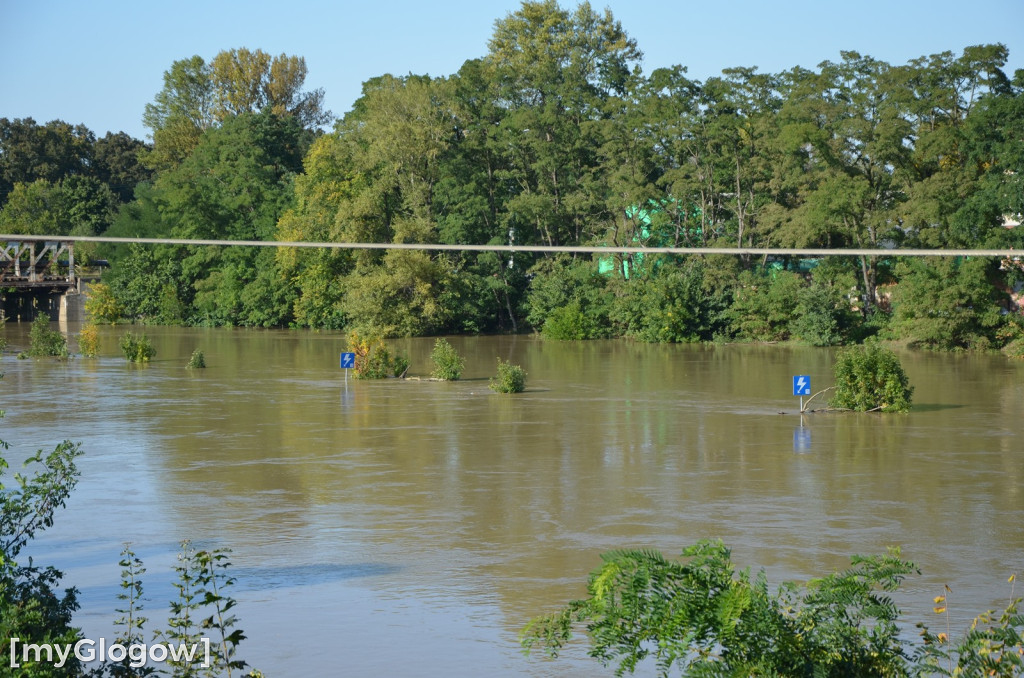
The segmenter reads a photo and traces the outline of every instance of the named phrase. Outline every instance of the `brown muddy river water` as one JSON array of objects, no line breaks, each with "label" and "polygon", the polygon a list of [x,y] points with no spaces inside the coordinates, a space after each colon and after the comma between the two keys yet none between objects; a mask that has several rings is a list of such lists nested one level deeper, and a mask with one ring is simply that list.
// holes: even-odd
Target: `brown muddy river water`
[{"label": "brown muddy river water", "polygon": [[[831,384],[833,350],[775,346],[655,346],[622,342],[548,342],[526,337],[452,338],[451,343],[468,359],[463,382],[346,380],[338,361],[346,339],[335,333],[144,328],[158,351],[153,363],[138,368],[123,361],[116,342],[126,328],[103,328],[99,359],[17,360],[13,353],[27,347],[28,324],[8,323],[0,386],[3,435],[12,461],[68,438],[83,443],[82,478],[67,507],[31,549],[38,562],[57,565],[82,592],[77,622],[89,638],[113,637],[121,545],[128,540],[149,569],[144,578],[149,629],[164,627],[179,541],[232,549],[240,625],[248,635],[238,654],[270,676],[322,675],[489,676],[613,675],[577,649],[555,663],[520,654],[516,635],[528,618],[584,593],[586,576],[604,551],[625,547],[657,547],[671,556],[700,538],[722,538],[739,565],[766,569],[770,581],[805,580],[847,566],[852,553],[878,553],[895,544],[924,570],[898,597],[909,623],[934,617],[931,598],[951,586],[950,608],[959,624],[987,609],[1006,605],[1010,573],[1024,571],[1024,365],[1000,357],[901,352],[900,357],[916,391],[909,415],[799,414],[791,378],[809,374],[814,392]],[[523,365],[529,376],[524,395],[497,395],[486,388],[498,357]],[[432,338],[391,342],[412,357],[412,375],[428,375]],[[208,369],[191,371],[184,366],[195,348],[204,351]]]}]

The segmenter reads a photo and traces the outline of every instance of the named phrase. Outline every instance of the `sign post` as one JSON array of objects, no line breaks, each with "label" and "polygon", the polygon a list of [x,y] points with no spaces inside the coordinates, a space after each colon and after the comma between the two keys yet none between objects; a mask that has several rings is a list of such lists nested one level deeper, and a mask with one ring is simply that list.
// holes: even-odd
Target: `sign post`
[{"label": "sign post", "polygon": [[342,352],[340,355],[340,368],[345,370],[345,385],[347,390],[348,370],[354,369],[355,352]]},{"label": "sign post", "polygon": [[798,375],[793,377],[793,396],[800,396],[800,412],[803,413],[804,407],[803,396],[811,394],[810,376],[806,375]]}]

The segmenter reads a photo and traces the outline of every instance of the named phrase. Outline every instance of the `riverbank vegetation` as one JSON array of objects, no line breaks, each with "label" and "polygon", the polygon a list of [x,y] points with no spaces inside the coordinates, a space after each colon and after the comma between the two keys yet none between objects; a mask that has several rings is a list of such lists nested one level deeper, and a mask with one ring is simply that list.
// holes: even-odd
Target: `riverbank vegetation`
[{"label": "riverbank vegetation", "polygon": [[[749,569],[737,571],[729,550],[720,542],[702,541],[683,550],[681,560],[667,559],[658,551],[627,550],[604,553],[602,565],[589,577],[588,597],[530,622],[521,633],[522,646],[557,656],[578,629],[587,631],[591,655],[605,665],[615,665],[615,675],[631,674],[645,658],[653,660],[659,675],[714,676],[1024,676],[1024,617],[1018,612],[1021,599],[1014,597],[1011,577],[1010,602],[1003,613],[985,612],[958,640],[947,631],[934,633],[926,622],[919,623],[921,641],[909,641],[901,628],[901,612],[891,597],[908,576],[919,573],[914,564],[901,558],[898,549],[883,556],[853,557],[850,569],[813,580],[803,587],[788,582],[771,591],[764,571],[752,576]],[[948,623],[947,589],[933,600],[940,623]]]},{"label": "riverbank vegetation", "polygon": [[[533,331],[555,340],[625,337],[648,342],[797,341],[814,345],[857,343],[870,335],[941,350],[998,349],[1024,354],[1020,309],[1024,262],[1014,257],[899,257],[900,248],[1020,249],[1024,244],[1024,179],[1024,72],[1003,73],[1008,54],[1004,45],[977,45],[893,65],[851,50],[817,66],[767,74],[741,65],[701,81],[688,77],[684,64],[641,68],[641,48],[614,17],[585,3],[571,10],[540,0],[497,21],[485,55],[469,57],[457,73],[441,76],[383,74],[364,83],[362,95],[327,134],[321,91],[304,92],[305,60],[240,49],[175,61],[143,117],[153,140],[147,144],[118,136],[97,140],[86,130],[59,123],[2,120],[0,163],[0,230],[10,233],[72,233],[181,238],[338,242],[688,247],[892,248],[892,255],[806,258],[739,255],[561,254],[182,246],[103,246],[94,253],[111,261],[96,319],[172,324],[354,329],[366,335],[394,336]],[[27,163],[40,148],[54,157],[47,163]]]}]

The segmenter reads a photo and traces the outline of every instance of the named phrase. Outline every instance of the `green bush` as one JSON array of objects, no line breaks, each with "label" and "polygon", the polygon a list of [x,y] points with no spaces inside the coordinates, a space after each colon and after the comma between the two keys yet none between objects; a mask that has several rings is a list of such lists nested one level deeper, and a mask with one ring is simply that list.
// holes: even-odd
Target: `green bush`
[{"label": "green bush", "polygon": [[764,274],[746,271],[741,274],[734,292],[733,304],[725,314],[730,321],[730,332],[741,340],[762,341],[781,341],[790,338],[790,322],[795,317],[801,294],[805,286],[802,277],[794,273],[780,270]]},{"label": "green bush", "polygon": [[431,354],[431,358],[435,367],[432,373],[433,378],[449,381],[460,380],[465,361],[445,338],[437,338]]},{"label": "green bush", "polygon": [[392,376],[399,378],[403,378],[408,369],[410,364],[408,357],[400,354],[395,354],[391,359],[391,368]]},{"label": "green bush", "polygon": [[859,411],[907,412],[910,408],[913,390],[898,358],[893,352],[872,341],[864,345],[844,349],[839,353],[834,369],[836,384],[836,392],[829,404],[834,407]]},{"label": "green bush", "polygon": [[[813,580],[804,587],[786,581],[773,592],[763,571],[751,577],[750,568],[736,570],[729,550],[720,542],[702,541],[683,550],[681,559],[669,559],[654,550],[619,550],[602,555],[603,564],[590,575],[587,599],[573,601],[556,612],[533,619],[523,630],[520,639],[526,651],[536,648],[555,658],[581,625],[588,631],[591,655],[605,665],[616,663],[615,676],[634,672],[640,662],[649,657],[656,662],[657,675],[818,677],[1020,676],[1024,663],[1023,616],[1018,613],[1019,598],[1013,599],[1000,618],[989,612],[978,617],[960,642],[954,644],[947,633],[932,633],[922,621],[921,642],[915,645],[897,623],[902,616],[892,597],[907,576],[920,573],[914,564],[901,558],[898,548],[883,556],[854,556],[848,569]],[[935,599],[937,613],[945,613],[945,595]]]},{"label": "green bush", "polygon": [[526,300],[527,322],[547,339],[574,340],[602,338],[611,335],[609,315],[613,298],[608,289],[608,278],[599,274],[595,262],[565,257],[553,260],[543,259],[531,269],[532,278]]},{"label": "green bush", "polygon": [[855,316],[850,307],[850,303],[839,288],[826,286],[816,280],[810,286],[802,289],[799,294],[795,317],[790,324],[790,331],[797,338],[813,346],[830,346],[842,344],[845,335],[853,324]]},{"label": "green bush", "polygon": [[667,264],[659,268],[657,276],[614,281],[617,294],[611,317],[625,335],[645,342],[684,343],[713,339],[718,299],[704,288],[705,278],[704,264],[693,258],[674,265]]},{"label": "green bush", "polygon": [[156,353],[155,349],[146,335],[142,334],[137,335],[129,331],[120,338],[119,342],[122,352],[127,360],[131,362],[148,362]]},{"label": "green bush", "polygon": [[46,315],[40,315],[35,319],[30,329],[30,346],[28,351],[22,353],[18,357],[37,357],[54,356],[64,358],[68,357],[68,350],[66,338],[58,331],[49,329],[50,320]]},{"label": "green bush", "polygon": [[934,257],[927,260],[912,258],[898,262],[895,270],[900,279],[892,295],[893,318],[890,330],[894,338],[908,341],[911,345],[942,350],[989,349],[997,342],[995,336],[1001,325],[999,294],[988,280],[994,263],[983,258],[964,259],[948,257]]},{"label": "green bush", "polygon": [[382,379],[391,376],[400,377],[404,375],[410,365],[407,357],[397,354],[393,355],[382,339],[361,338],[357,332],[352,332],[349,337],[349,350],[355,354],[354,371],[356,379]]},{"label": "green bush", "polygon": [[502,360],[499,357],[497,375],[489,380],[489,388],[500,393],[519,393],[525,390],[526,373],[520,366],[511,364]]},{"label": "green bush", "polygon": [[565,305],[551,311],[542,326],[541,335],[548,339],[566,341],[590,339],[594,334],[593,322],[583,313],[579,299],[573,299]]},{"label": "green bush", "polygon": [[90,285],[87,297],[85,301],[85,311],[89,318],[94,322],[112,324],[116,323],[122,316],[122,309],[109,284],[98,282]]},{"label": "green bush", "polygon": [[192,354],[187,365],[188,368],[206,368],[205,357],[203,352],[196,348]]}]

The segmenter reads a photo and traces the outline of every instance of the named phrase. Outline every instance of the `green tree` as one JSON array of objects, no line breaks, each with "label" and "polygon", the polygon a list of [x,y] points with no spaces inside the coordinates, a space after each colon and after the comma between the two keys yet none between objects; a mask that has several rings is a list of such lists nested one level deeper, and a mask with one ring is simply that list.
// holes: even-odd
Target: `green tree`
[{"label": "green tree", "polygon": [[108,132],[105,136],[96,140],[93,149],[94,176],[107,186],[121,203],[128,203],[133,199],[136,186],[153,179],[153,172],[142,164],[139,156],[151,150],[147,144],[123,132],[114,133]]},{"label": "green tree", "polygon": [[[895,94],[899,77],[888,64],[852,51],[843,53],[840,63],[824,62],[818,74],[792,73],[787,103],[781,111],[780,137],[793,156],[803,157],[803,169],[795,163],[789,166],[801,179],[791,179],[799,196],[777,229],[780,245],[879,248],[883,242],[900,243],[903,233],[899,228],[898,210],[907,198],[900,175],[910,163],[912,131]],[[879,281],[879,257],[861,256],[862,309],[867,315],[874,311]]]},{"label": "green tree", "polygon": [[522,632],[521,640],[527,651],[536,647],[555,657],[572,637],[574,626],[584,624],[590,638],[590,654],[605,665],[616,663],[616,675],[633,672],[641,661],[651,656],[661,677],[681,670],[684,675],[733,676],[910,676],[910,664],[896,624],[900,612],[889,596],[916,567],[900,558],[898,550],[885,556],[853,557],[851,568],[813,581],[802,591],[789,582],[770,592],[764,571],[752,578],[749,570],[736,571],[729,550],[720,542],[704,541],[682,550],[682,560],[668,560],[657,551],[639,550],[613,551],[602,556],[603,564],[589,577],[588,598],[571,602],[560,611],[533,619]]},{"label": "green tree", "polygon": [[169,70],[164,73],[164,86],[145,110],[142,123],[151,130],[154,145],[153,150],[144,160],[149,167],[162,170],[175,167],[189,157],[206,131],[215,127],[238,115],[267,112],[281,118],[292,118],[300,128],[312,130],[329,121],[332,114],[322,108],[323,94],[321,90],[302,92],[307,69],[303,57],[283,55],[271,57],[260,50],[253,51],[242,48],[219,52],[209,63],[198,55],[174,62]]},{"label": "green tree", "polygon": [[8,233],[47,235],[80,235],[89,236],[102,235],[113,221],[117,207],[117,198],[109,188],[95,177],[72,175],[54,184],[40,178],[29,184],[16,183],[8,196],[8,200],[0,212],[0,226]]},{"label": "green tree", "polygon": [[873,340],[861,346],[848,347],[839,353],[834,367],[836,391],[829,404],[834,407],[859,411],[907,412],[910,408],[914,388],[909,384],[909,380],[897,356]]},{"label": "green tree", "polygon": [[982,258],[959,259],[948,257],[934,257],[927,260],[909,258],[901,261],[895,268],[899,281],[893,292],[893,315],[891,330],[894,336],[916,346],[945,350],[966,349],[987,349],[997,344],[996,333],[1002,325],[1001,308],[998,302],[1003,295],[991,284],[989,277],[997,273],[998,263]]},{"label": "green tree", "polygon": [[260,50],[241,48],[223,51],[217,54],[210,63],[210,76],[214,97],[213,113],[221,122],[228,117],[245,113],[256,113],[268,110],[280,117],[294,117],[302,127],[310,130],[331,122],[332,112],[323,108],[324,91],[320,89],[306,92],[302,90],[308,71],[304,57],[283,54],[272,56]]},{"label": "green tree", "polygon": [[[301,158],[311,139],[295,120],[266,113],[236,115],[204,135],[189,157],[173,169],[163,172],[151,189],[141,190],[139,203],[116,226],[121,233],[137,225],[153,234],[182,238],[265,240],[274,238],[279,217],[291,203],[293,178],[301,169]],[[135,248],[117,264],[117,270],[110,278],[111,287],[129,317],[172,323],[185,322],[216,325],[280,326],[290,323],[294,294],[273,253],[258,248],[162,247],[145,251]]]},{"label": "green tree", "polygon": [[[1009,93],[1007,79],[1001,69],[1009,56],[1004,45],[978,45],[965,48],[960,56],[945,52],[914,60],[901,69],[901,86],[896,93],[902,95],[906,117],[915,130],[912,163],[908,181],[904,226],[921,245],[928,247],[976,247],[998,235],[1002,219],[993,202],[978,194],[982,189],[979,179],[986,170],[985,162],[993,158],[974,144],[982,137],[998,138],[1005,123],[1013,126],[1012,117],[1000,121],[995,130],[982,120],[989,105]],[[978,124],[973,120],[979,111]]]},{"label": "green tree", "polygon": [[38,179],[28,184],[22,183],[15,184],[7,196],[7,202],[0,211],[0,227],[5,233],[22,234],[59,235],[65,231],[61,210],[62,205],[58,188],[45,179]]},{"label": "green tree", "polygon": [[730,320],[729,331],[740,339],[758,341],[780,341],[790,338],[790,326],[801,300],[805,284],[800,275],[782,270],[771,270],[763,273],[746,271],[740,275],[732,304],[725,314]]},{"label": "green tree", "polygon": [[[6,459],[0,454],[0,639],[3,643],[5,654],[11,647],[11,638],[18,638],[21,644],[73,644],[80,638],[80,631],[72,625],[72,615],[79,607],[76,588],[59,589],[64,574],[53,567],[19,563],[19,555],[36,535],[52,525],[56,511],[64,507],[80,475],[75,461],[81,453],[78,445],[65,440],[46,455],[41,449],[25,461],[26,474],[14,474],[11,485]],[[25,667],[22,676],[79,676],[81,671],[80,663],[73,655],[63,668],[40,666]],[[0,440],[0,451],[6,450],[9,444]]]},{"label": "green tree", "polygon": [[32,118],[16,119],[0,118],[0,207],[4,204],[16,183],[29,184],[42,179],[53,186],[68,176],[90,175],[95,138],[92,132],[82,125],[72,125],[57,119],[40,126]]},{"label": "green tree", "polygon": [[431,354],[431,359],[435,366],[431,376],[435,378],[447,381],[460,380],[465,364],[465,360],[445,338],[437,338]]},{"label": "green tree", "polygon": [[506,167],[498,176],[515,189],[506,204],[504,226],[519,243],[541,242],[550,245],[577,243],[590,237],[588,215],[599,209],[599,198],[585,190],[589,174],[600,164],[596,152],[603,143],[597,121],[603,117],[602,100],[609,95],[625,92],[627,79],[642,54],[608,10],[601,15],[584,2],[573,12],[561,9],[555,1],[524,2],[519,10],[496,22],[486,59],[497,84],[497,97],[507,108],[493,141],[505,157]]}]

